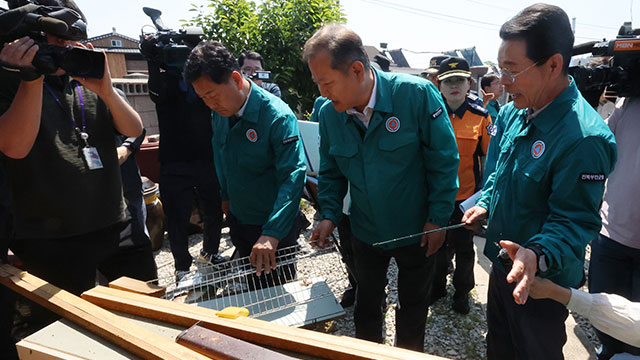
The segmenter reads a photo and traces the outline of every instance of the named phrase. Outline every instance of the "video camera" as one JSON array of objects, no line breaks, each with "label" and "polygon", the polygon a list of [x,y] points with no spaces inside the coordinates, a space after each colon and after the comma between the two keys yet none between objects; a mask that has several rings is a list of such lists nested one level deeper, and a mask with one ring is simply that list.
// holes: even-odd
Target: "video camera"
[{"label": "video camera", "polygon": [[[102,78],[104,74],[104,55],[100,52],[79,47],[60,47],[47,44],[46,32],[68,40],[81,40],[86,39],[86,26],[78,12],[68,8],[57,6],[45,6],[25,0],[9,2],[12,6],[9,10],[0,8],[0,44],[7,43],[24,36],[28,36],[35,40],[39,48],[32,62],[36,76],[53,73],[59,68],[64,69],[67,75],[90,78]],[[1,64],[7,68],[16,68],[10,64]],[[19,69],[23,71],[33,71],[25,69]]]},{"label": "video camera", "polygon": [[155,34],[149,37],[142,33],[140,39],[141,39],[140,48],[142,54],[150,60],[165,66],[178,68],[182,68],[188,57],[191,51],[200,41],[204,33],[202,29],[198,27],[189,27],[174,31],[166,27],[160,18],[161,11],[153,8],[143,7],[144,13],[150,17],[157,31]]},{"label": "video camera", "polygon": [[594,56],[603,57],[612,57],[607,64],[594,67],[575,66],[569,68],[569,73],[573,76],[580,91],[585,98],[594,108],[598,106],[599,99],[603,91],[607,88],[607,93],[617,97],[640,96],[640,29],[633,29],[630,22],[625,22],[620,29],[618,35],[615,40],[597,42],[595,41],[575,46],[572,55],[577,55],[590,53]]},{"label": "video camera", "polygon": [[255,73],[249,76],[248,77],[253,80],[268,81],[266,82],[272,81],[273,77],[272,78],[272,73],[269,71],[256,71]]}]

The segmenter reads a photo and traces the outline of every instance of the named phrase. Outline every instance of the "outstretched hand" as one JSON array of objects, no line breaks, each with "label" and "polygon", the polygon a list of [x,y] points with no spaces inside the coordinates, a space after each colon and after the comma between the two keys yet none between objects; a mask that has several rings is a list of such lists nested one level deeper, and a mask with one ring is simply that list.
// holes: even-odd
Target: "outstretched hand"
[{"label": "outstretched hand", "polygon": [[508,283],[516,282],[516,286],[512,294],[516,303],[522,305],[526,303],[532,285],[537,271],[536,254],[531,250],[511,241],[501,240],[500,245],[506,249],[513,262],[511,270],[507,275],[506,279]]}]

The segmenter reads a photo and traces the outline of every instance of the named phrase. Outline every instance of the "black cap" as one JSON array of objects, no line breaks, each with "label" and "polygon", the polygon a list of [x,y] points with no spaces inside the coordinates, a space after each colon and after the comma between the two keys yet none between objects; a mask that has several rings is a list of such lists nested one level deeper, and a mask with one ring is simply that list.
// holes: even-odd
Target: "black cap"
[{"label": "black cap", "polygon": [[470,67],[465,59],[458,57],[449,57],[441,62],[437,77],[439,81],[443,80],[450,77],[457,76],[469,78],[471,75]]},{"label": "black cap", "polygon": [[422,72],[421,74],[437,74],[441,63],[444,59],[448,58],[448,56],[444,56],[440,55],[442,56],[435,56],[431,58],[429,63],[429,67]]}]

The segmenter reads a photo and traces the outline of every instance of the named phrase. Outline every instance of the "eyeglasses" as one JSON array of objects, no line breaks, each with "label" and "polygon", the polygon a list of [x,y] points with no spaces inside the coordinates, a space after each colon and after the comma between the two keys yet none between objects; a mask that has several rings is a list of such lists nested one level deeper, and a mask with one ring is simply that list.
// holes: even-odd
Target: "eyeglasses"
[{"label": "eyeglasses", "polygon": [[506,77],[507,80],[511,83],[515,82],[516,81],[516,77],[526,72],[533,67],[543,62],[541,59],[522,70],[514,74],[510,70],[501,68],[499,69],[500,77]]},{"label": "eyeglasses", "polygon": [[245,66],[241,68],[242,73],[246,75],[252,75],[258,71],[262,71],[262,68],[260,67]]}]

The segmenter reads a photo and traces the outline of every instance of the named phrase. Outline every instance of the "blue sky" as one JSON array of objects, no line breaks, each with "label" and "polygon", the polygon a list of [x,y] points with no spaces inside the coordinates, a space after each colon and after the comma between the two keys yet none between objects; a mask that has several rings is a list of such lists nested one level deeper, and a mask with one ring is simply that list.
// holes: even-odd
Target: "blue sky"
[{"label": "blue sky", "polygon": [[[499,26],[522,9],[535,2],[515,0],[505,1],[473,0],[439,1],[383,0],[340,0],[347,18],[347,24],[361,36],[365,44],[379,46],[379,42],[387,42],[390,49],[404,48],[416,52],[434,52],[476,46],[481,59],[495,61],[500,40],[498,36]],[[152,23],[141,10],[144,5],[162,10],[165,25],[175,28],[180,25],[179,19],[189,18],[194,14],[189,12],[190,4],[207,5],[207,0],[111,0],[107,1],[89,0],[74,0],[87,15],[89,36],[94,36],[110,32],[113,26],[118,32],[131,37],[139,37],[141,26]],[[624,0],[592,1],[567,1],[552,2],[564,9],[571,18],[576,17],[576,43],[605,38],[614,38],[622,22],[631,20],[633,15],[634,25],[640,28],[640,1]],[[427,64],[412,64],[416,67],[423,67]],[[0,0],[1,7],[5,1]]]}]

